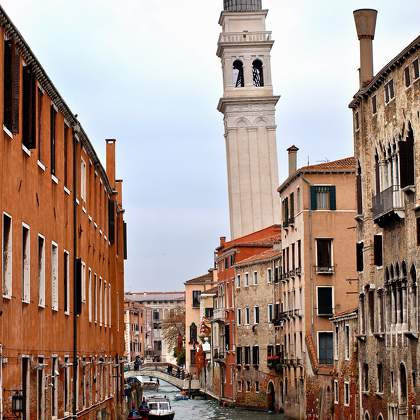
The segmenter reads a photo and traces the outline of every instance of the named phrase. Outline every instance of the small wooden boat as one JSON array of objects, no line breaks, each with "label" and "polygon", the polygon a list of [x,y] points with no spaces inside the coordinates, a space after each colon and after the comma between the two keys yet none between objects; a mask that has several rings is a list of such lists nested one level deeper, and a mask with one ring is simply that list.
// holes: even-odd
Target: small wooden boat
[{"label": "small wooden boat", "polygon": [[174,400],[176,401],[189,400],[189,397],[187,395],[181,394],[177,394],[176,396],[175,394]]}]

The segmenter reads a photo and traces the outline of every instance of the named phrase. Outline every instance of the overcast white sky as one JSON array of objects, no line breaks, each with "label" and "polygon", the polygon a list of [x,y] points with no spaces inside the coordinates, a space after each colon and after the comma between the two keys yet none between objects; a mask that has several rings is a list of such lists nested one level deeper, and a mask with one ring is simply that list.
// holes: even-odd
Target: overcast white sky
[{"label": "overcast white sky", "polygon": [[[215,110],[222,91],[221,66],[215,54],[219,31],[218,20],[223,0],[0,0],[2,5],[23,35],[72,110],[79,118],[104,163],[104,138],[117,137],[117,176],[124,179],[124,202],[129,230],[129,258],[126,265],[126,290],[183,290],[183,281],[206,272],[213,263],[213,252],[221,235],[229,235],[226,170],[222,115]],[[379,10],[374,52],[377,71],[419,34],[420,1],[416,0],[317,0],[263,0],[264,7],[269,8],[268,27],[276,41],[272,54],[274,91],[282,96],[277,109],[277,141],[279,156],[280,182],[287,174],[287,159],[285,149],[293,143],[300,147],[299,164],[305,164],[349,156],[353,154],[351,114],[347,106],[358,87],[358,45],[352,14],[353,9],[368,7]]]}]

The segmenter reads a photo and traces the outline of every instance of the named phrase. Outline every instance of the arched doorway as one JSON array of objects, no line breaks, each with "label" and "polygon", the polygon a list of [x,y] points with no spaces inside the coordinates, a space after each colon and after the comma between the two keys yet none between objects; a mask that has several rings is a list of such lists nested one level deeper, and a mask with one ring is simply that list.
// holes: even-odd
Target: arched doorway
[{"label": "arched doorway", "polygon": [[267,405],[269,410],[271,411],[275,411],[275,391],[274,384],[271,382],[270,381],[268,385],[267,396]]}]

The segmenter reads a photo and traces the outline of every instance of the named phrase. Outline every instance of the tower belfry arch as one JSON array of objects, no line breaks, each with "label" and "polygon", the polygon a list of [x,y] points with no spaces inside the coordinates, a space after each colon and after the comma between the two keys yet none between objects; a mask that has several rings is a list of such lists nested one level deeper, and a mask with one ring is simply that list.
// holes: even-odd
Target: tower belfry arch
[{"label": "tower belfry arch", "polygon": [[223,72],[223,96],[218,103],[218,109],[224,116],[230,215],[231,238],[234,239],[278,223],[280,219],[280,205],[277,192],[278,182],[278,171],[276,135],[275,108],[280,96],[274,96],[271,75],[271,50],[274,43],[270,32],[266,30],[266,18],[268,11],[262,8],[262,0],[224,0],[224,9],[221,14],[219,22],[222,28],[218,44],[217,55],[221,59]]}]

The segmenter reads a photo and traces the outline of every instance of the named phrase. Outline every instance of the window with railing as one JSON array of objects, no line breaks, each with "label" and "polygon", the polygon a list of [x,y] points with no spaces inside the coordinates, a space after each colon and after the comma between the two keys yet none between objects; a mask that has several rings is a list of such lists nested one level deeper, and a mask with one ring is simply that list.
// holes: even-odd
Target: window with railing
[{"label": "window with railing", "polygon": [[319,273],[329,273],[333,272],[332,249],[332,239],[320,238],[321,239],[316,239],[317,265],[316,271]]}]

